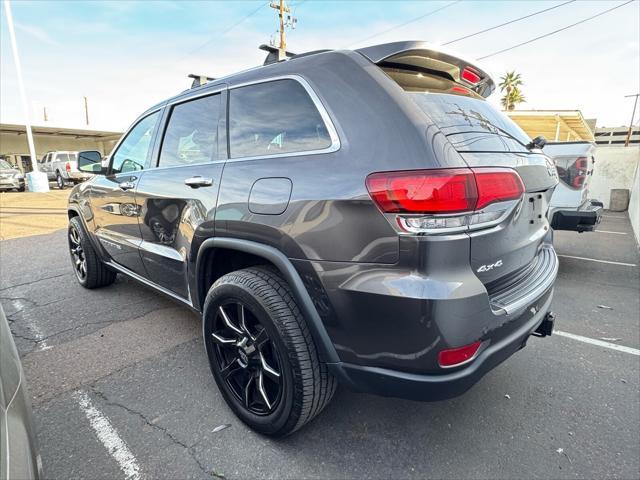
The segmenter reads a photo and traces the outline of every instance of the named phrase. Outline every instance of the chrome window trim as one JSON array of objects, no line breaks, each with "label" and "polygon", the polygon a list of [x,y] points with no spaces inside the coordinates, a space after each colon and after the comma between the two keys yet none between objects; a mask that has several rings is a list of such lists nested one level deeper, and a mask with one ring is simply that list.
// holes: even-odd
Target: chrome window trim
[{"label": "chrome window trim", "polygon": [[[231,155],[227,162],[244,161],[262,159],[291,157],[312,155],[330,153],[338,151],[341,147],[340,139],[334,124],[328,112],[318,96],[309,83],[301,76],[293,74],[269,77],[241,83],[227,87],[229,91],[239,88],[281,80],[292,80],[298,82],[305,90],[309,96],[322,119],[329,134],[331,143],[328,147],[321,149],[283,153],[276,153],[268,155],[261,155],[231,158]],[[230,139],[231,119],[229,116],[228,129]]]}]

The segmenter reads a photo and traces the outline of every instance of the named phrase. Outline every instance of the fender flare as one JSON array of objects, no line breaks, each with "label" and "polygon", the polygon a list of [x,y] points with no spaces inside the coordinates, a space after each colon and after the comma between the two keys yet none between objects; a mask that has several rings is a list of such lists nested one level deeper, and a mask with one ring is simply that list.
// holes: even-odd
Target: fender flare
[{"label": "fender flare", "polygon": [[226,237],[211,238],[204,241],[198,251],[196,262],[196,278],[198,282],[201,277],[202,260],[206,251],[217,248],[236,250],[264,258],[274,265],[284,277],[290,287],[299,306],[303,313],[310,331],[315,342],[321,361],[328,363],[336,363],[340,362],[338,355],[307,290],[304,285],[300,276],[288,258],[276,248],[251,241]]}]

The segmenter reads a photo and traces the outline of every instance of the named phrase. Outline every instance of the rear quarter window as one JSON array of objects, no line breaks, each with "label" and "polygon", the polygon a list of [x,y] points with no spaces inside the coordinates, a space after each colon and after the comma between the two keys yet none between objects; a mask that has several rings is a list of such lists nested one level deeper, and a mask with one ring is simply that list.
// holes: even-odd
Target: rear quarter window
[{"label": "rear quarter window", "polygon": [[229,110],[229,137],[231,158],[278,155],[289,153],[318,151],[329,148],[332,142],[326,126],[313,101],[303,86],[295,80],[283,79],[236,88],[230,91]]}]

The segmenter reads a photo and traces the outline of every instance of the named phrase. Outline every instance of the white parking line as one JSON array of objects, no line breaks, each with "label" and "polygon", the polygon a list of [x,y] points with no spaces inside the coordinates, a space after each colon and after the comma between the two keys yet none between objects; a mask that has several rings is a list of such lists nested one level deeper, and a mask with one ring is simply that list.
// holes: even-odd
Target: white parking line
[{"label": "white parking line", "polygon": [[558,254],[557,256],[559,257],[576,259],[596,262],[608,264],[620,265],[623,266],[636,267],[637,265],[636,264],[620,262],[610,261],[605,260],[595,259],[584,257],[575,256]]},{"label": "white parking line", "polygon": [[595,230],[596,233],[613,234],[623,235],[627,235],[627,233],[626,232],[612,231],[599,230]]},{"label": "white parking line", "polygon": [[552,335],[557,335],[561,336],[582,342],[626,353],[628,353],[633,355],[640,356],[640,350],[634,348],[616,344],[604,341],[578,335],[558,330],[554,330]]},{"label": "white parking line", "polygon": [[137,460],[111,423],[92,403],[89,397],[85,391],[80,390],[74,393],[75,398],[88,419],[98,438],[110,454],[116,461],[128,480],[138,480],[141,478],[139,466]]}]

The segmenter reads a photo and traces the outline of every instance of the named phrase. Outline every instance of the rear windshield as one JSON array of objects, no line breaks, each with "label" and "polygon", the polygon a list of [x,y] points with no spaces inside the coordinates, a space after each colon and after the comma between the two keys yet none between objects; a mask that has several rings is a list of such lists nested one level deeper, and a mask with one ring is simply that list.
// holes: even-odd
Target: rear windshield
[{"label": "rear windshield", "polygon": [[530,141],[528,135],[508,117],[484,100],[465,96],[448,93],[418,92],[406,92],[431,119],[449,139],[458,151],[519,151],[528,152],[526,146]]}]

